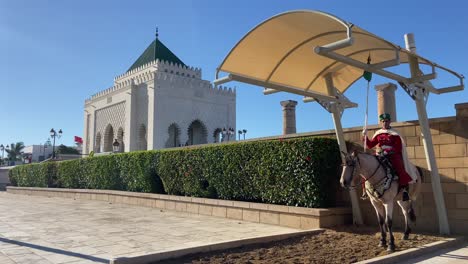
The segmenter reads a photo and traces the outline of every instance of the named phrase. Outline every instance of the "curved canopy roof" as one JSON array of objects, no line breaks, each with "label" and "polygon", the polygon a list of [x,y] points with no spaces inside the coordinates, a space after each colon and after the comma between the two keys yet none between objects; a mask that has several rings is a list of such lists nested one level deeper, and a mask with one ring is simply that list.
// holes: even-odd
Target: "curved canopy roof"
[{"label": "curved canopy roof", "polygon": [[[300,10],[283,13],[275,16],[261,23],[244,36],[234,47],[217,69],[216,79],[220,71],[242,78],[236,80],[272,88],[280,86],[291,87],[304,95],[308,92],[327,95],[326,75],[330,73],[335,87],[339,92],[343,93],[356,81],[362,76],[364,69],[407,84],[435,79],[435,67],[445,70],[459,78],[463,90],[463,76],[439,65],[354,25],[332,15],[317,11]],[[432,66],[433,73],[417,80],[395,74],[383,68],[408,62],[409,55],[417,57],[420,63]],[[371,65],[366,65],[369,55],[371,59]]]}]

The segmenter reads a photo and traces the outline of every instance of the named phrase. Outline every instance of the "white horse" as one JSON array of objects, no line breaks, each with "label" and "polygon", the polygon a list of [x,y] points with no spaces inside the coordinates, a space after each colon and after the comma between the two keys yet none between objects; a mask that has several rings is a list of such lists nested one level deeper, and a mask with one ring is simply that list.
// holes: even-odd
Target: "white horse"
[{"label": "white horse", "polygon": [[366,192],[376,212],[381,232],[381,238],[379,246],[383,247],[387,247],[386,234],[386,229],[389,232],[390,238],[387,251],[392,252],[395,250],[394,238],[392,230],[392,221],[394,202],[396,201],[403,211],[406,226],[403,239],[407,240],[411,231],[410,222],[415,222],[416,218],[412,205],[412,201],[416,200],[420,190],[421,182],[421,173],[418,169],[418,175],[417,182],[409,186],[409,195],[411,199],[408,201],[402,201],[402,193],[399,189],[397,180],[393,181],[389,189],[385,191],[380,198],[371,191],[372,186],[376,186],[385,181],[386,175],[385,169],[375,156],[365,153],[357,153],[356,151],[351,154],[343,153],[345,157],[345,163],[343,167],[340,183],[345,188],[355,187],[360,178],[362,183],[367,182],[366,187]]}]

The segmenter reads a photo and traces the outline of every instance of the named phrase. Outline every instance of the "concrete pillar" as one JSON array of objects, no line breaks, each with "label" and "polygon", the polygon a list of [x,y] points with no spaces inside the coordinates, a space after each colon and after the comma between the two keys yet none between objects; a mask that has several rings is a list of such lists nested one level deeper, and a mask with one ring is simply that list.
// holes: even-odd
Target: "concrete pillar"
[{"label": "concrete pillar", "polygon": [[297,101],[291,100],[285,100],[287,101],[282,101],[280,102],[283,108],[283,135],[288,134],[292,134],[296,133],[296,121],[295,110],[297,103]]},{"label": "concrete pillar", "polygon": [[468,139],[468,103],[461,103],[459,104],[455,104],[456,114],[456,128],[455,130],[456,136],[466,139]]},{"label": "concrete pillar", "polygon": [[385,83],[387,84],[383,84],[377,85],[375,87],[376,92],[377,90],[377,106],[378,116],[379,116],[384,113],[389,113],[393,122],[397,121],[396,105],[395,96],[395,92],[397,88],[396,84],[390,83]]}]

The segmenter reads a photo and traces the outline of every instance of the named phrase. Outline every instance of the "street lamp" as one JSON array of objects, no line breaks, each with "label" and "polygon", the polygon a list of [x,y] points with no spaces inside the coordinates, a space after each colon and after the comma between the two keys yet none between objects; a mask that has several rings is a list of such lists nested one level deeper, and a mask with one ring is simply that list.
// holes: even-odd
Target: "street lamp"
[{"label": "street lamp", "polygon": [[119,147],[120,145],[117,139],[116,138],[112,145],[113,147],[113,152],[115,153],[119,152]]},{"label": "street lamp", "polygon": [[62,130],[60,128],[58,132],[58,133],[52,128],[50,131],[50,135],[53,139],[53,143],[52,147],[53,145],[52,154],[52,159],[55,159],[55,139],[58,138],[58,139],[61,138],[62,134]]},{"label": "street lamp", "polygon": [[245,141],[245,136],[247,132],[247,130],[245,129],[242,130],[243,134],[243,138]]},{"label": "street lamp", "polygon": [[239,137],[238,138],[239,141],[242,139],[240,138],[242,133],[242,130],[238,130]]},{"label": "street lamp", "polygon": [[2,153],[2,157],[0,165],[4,164],[3,163],[4,157],[4,152],[5,148],[3,144],[0,145],[0,150]]},{"label": "street lamp", "polygon": [[227,135],[228,140],[227,141],[231,140],[230,139],[230,136],[235,134],[235,132],[233,128],[229,127],[228,129],[224,128],[223,128],[222,132],[223,136],[223,140],[226,135]]},{"label": "street lamp", "polygon": [[[10,148],[10,145],[6,145],[6,147],[7,153]],[[10,161],[11,155],[9,159],[8,158],[7,166],[11,165],[10,164]]]}]

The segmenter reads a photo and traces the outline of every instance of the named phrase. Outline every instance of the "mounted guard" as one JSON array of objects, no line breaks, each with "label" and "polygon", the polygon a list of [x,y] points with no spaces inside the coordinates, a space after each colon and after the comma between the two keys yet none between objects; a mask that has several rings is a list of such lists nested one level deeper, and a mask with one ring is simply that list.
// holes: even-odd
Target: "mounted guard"
[{"label": "mounted guard", "polygon": [[[399,185],[399,189],[402,190],[403,201],[408,201],[410,198],[408,194],[408,185],[415,182],[417,179],[417,171],[415,171],[414,166],[411,166],[407,156],[406,149],[404,141],[397,131],[391,128],[391,116],[387,112],[378,116],[382,125],[382,129],[377,130],[370,141],[367,137],[367,129],[363,129],[363,135],[362,139],[367,148],[371,149],[377,145],[378,147],[376,154],[384,165],[385,166],[387,159],[391,165],[390,172],[392,174],[396,173],[396,175],[389,176],[390,181],[395,180],[394,176],[398,178]],[[384,191],[389,188],[388,183],[383,186],[385,187]]]}]

